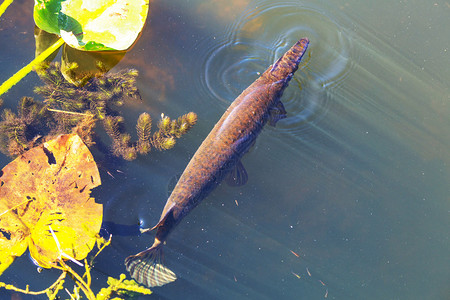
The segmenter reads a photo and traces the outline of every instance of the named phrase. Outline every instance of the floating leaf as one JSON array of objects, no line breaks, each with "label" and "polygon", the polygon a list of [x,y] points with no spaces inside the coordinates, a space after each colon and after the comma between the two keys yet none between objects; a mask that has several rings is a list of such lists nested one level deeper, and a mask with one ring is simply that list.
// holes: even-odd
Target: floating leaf
[{"label": "floating leaf", "polygon": [[0,171],[0,274],[12,263],[15,258],[23,254],[28,245],[32,257],[40,266],[48,268],[54,266],[64,252],[63,259],[69,256],[77,260],[85,258],[95,244],[102,221],[102,205],[95,203],[94,199],[90,197],[90,190],[101,184],[99,173],[95,162],[89,150],[76,134],[60,136],[28,151],[21,155]]},{"label": "floating leaf", "polygon": [[48,0],[50,1],[42,0],[36,0],[34,8],[34,19],[37,26],[41,29],[49,33],[58,34],[58,36],[60,32],[59,21],[59,14],[61,10],[61,0]]},{"label": "floating leaf", "polygon": [[35,0],[34,15],[36,25],[47,32],[54,33],[60,35],[68,45],[77,49],[91,51],[114,50],[127,50],[134,42],[143,28],[148,14],[149,0],[45,0]]}]

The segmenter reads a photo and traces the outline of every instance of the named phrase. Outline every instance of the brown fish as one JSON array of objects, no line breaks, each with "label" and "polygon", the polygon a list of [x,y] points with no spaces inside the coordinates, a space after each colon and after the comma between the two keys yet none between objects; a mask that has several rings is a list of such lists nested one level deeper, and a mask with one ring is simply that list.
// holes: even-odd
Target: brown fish
[{"label": "brown fish", "polygon": [[160,286],[175,280],[177,276],[161,263],[162,247],[169,234],[181,220],[185,216],[194,208],[227,176],[229,182],[239,185],[245,183],[247,176],[245,170],[240,162],[240,158],[247,152],[264,126],[268,121],[273,127],[278,120],[286,117],[286,113],[280,99],[284,90],[287,86],[298,66],[310,42],[307,38],[303,38],[294,45],[273,65],[268,68],[262,75],[236,98],[200,146],[184,171],[166,203],[157,226],[144,231],[157,229],[156,235],[153,245],[144,251],[126,258],[125,263],[127,269],[135,280],[148,286]]}]

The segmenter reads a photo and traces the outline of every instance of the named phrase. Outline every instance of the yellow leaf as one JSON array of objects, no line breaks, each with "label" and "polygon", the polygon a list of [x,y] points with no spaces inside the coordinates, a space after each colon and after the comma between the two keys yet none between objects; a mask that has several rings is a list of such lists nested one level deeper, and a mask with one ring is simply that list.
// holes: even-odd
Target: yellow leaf
[{"label": "yellow leaf", "polygon": [[[96,163],[88,149],[76,134],[62,135],[51,141],[30,150],[17,158],[0,171],[0,274],[11,264],[15,257],[21,256],[28,246],[31,255],[42,267],[51,268],[61,257],[61,252],[77,260],[84,259],[93,247],[102,222],[102,205],[96,203],[90,196],[91,189],[101,184],[100,178]],[[51,229],[57,238],[52,235]]]}]

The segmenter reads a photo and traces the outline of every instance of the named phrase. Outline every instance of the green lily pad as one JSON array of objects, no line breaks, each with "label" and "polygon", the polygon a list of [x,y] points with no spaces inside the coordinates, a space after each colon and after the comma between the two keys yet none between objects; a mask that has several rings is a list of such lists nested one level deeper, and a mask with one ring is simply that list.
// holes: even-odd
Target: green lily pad
[{"label": "green lily pad", "polygon": [[41,29],[49,33],[60,34],[60,31],[58,23],[58,17],[61,10],[61,0],[48,0],[50,1],[42,0],[36,0],[34,7],[34,19],[37,26]]},{"label": "green lily pad", "polygon": [[149,0],[36,0],[34,8],[34,17],[36,25],[40,28],[48,32],[57,34],[61,36],[67,44],[76,49],[88,51],[119,50],[125,50],[132,46],[142,30],[144,26],[148,14],[149,4]]}]

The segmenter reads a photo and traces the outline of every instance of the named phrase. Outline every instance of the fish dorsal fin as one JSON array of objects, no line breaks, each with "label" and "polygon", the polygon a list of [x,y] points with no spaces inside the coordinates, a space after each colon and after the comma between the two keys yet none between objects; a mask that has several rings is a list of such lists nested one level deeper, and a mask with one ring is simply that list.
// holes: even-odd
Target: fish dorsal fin
[{"label": "fish dorsal fin", "polygon": [[227,184],[231,186],[241,186],[245,184],[248,180],[248,175],[241,161],[239,160],[233,168],[227,175],[226,180]]},{"label": "fish dorsal fin", "polygon": [[269,109],[269,117],[268,121],[269,125],[274,126],[275,126],[278,121],[287,117],[287,113],[282,102],[281,101],[277,101],[277,103]]}]

